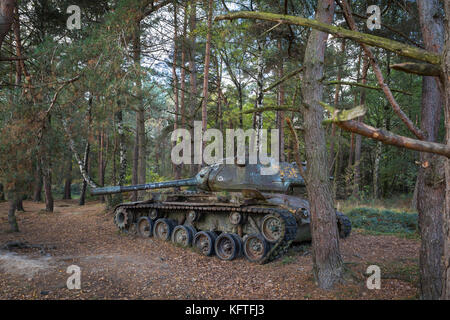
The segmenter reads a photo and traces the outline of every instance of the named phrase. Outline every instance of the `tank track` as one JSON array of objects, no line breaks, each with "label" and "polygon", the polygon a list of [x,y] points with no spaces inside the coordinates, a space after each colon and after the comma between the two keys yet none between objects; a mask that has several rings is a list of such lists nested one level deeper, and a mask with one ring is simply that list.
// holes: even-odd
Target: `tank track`
[{"label": "tank track", "polygon": [[[115,213],[117,209],[131,209],[133,211],[133,224],[137,219],[136,211],[144,209],[177,210],[197,210],[203,212],[209,212],[228,211],[239,212],[245,214],[249,214],[249,218],[253,214],[271,214],[279,217],[282,224],[280,239],[274,243],[268,243],[269,249],[264,258],[256,263],[262,264],[276,260],[286,253],[296,236],[297,230],[297,223],[295,218],[289,210],[273,207],[241,206],[218,204],[206,205],[208,204],[187,204],[183,205],[177,204],[176,205],[162,202],[144,203],[126,203],[118,205],[115,209]],[[255,226],[259,234],[261,234],[260,226]],[[244,241],[246,236],[245,236],[240,240]]]}]

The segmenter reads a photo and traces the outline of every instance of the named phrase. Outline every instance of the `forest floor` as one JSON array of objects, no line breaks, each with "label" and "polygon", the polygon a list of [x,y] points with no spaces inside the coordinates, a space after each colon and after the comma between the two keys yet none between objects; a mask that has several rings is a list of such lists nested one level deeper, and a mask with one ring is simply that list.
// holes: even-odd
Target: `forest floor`
[{"label": "forest floor", "polygon": [[[89,202],[83,207],[78,206],[76,200],[55,202],[55,213],[45,213],[43,203],[24,202],[25,212],[17,212],[20,233],[9,233],[7,218],[8,203],[0,203],[0,248],[9,241],[19,241],[34,245],[41,245],[41,248],[0,250],[0,299],[416,299],[418,288],[418,255],[420,243],[416,240],[382,235],[369,235],[354,229],[349,238],[340,241],[342,257],[348,270],[348,281],[331,292],[316,288],[312,274],[311,245],[307,244],[293,246],[285,257],[266,265],[255,265],[242,258],[230,262],[199,255],[191,249],[184,249],[153,238],[143,239],[133,235],[120,234],[113,223],[112,214],[104,211],[104,206],[98,202]],[[367,290],[365,273],[368,266],[376,264],[381,268],[381,290]],[[69,290],[66,285],[69,275],[66,271],[71,264],[81,267],[81,290]]]}]

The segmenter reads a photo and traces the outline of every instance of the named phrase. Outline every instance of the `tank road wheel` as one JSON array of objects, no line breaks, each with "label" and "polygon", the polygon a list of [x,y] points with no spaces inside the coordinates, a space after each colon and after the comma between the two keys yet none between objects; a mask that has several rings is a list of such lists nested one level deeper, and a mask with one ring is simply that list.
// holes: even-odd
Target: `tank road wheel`
[{"label": "tank road wheel", "polygon": [[232,260],[239,256],[241,252],[241,243],[240,239],[237,235],[225,233],[221,233],[223,234],[219,235],[215,242],[215,250],[216,254],[220,259],[225,260]]},{"label": "tank road wheel", "polygon": [[190,226],[183,225],[179,225],[174,228],[174,229],[172,233],[172,242],[173,242],[180,245],[184,247],[187,247],[191,245],[194,237],[195,232],[196,233],[194,228]]},{"label": "tank road wheel", "polygon": [[154,236],[153,235],[153,232],[154,222],[148,217],[145,216],[140,218],[139,219],[137,222],[137,231],[139,235],[140,236],[145,238]]},{"label": "tank road wheel", "polygon": [[252,262],[260,262],[264,259],[267,254],[269,250],[269,246],[264,237],[258,234],[252,234],[247,236],[244,242],[243,246],[244,250],[244,254],[247,259]]},{"label": "tank road wheel", "polygon": [[159,218],[154,224],[154,226],[153,233],[156,238],[167,241],[171,239],[172,230],[174,229],[174,222],[168,219],[164,218]]},{"label": "tank road wheel", "polygon": [[214,244],[217,237],[217,236],[214,232],[208,231],[200,231],[195,234],[194,241],[194,247],[198,249],[202,254],[206,256],[210,256],[214,254]]},{"label": "tank road wheel", "polygon": [[117,227],[122,231],[126,231],[125,232],[129,230],[132,224],[132,214],[124,208],[118,208],[115,213],[114,218],[114,222]]},{"label": "tank road wheel", "polygon": [[346,238],[350,235],[351,229],[351,222],[349,218],[347,216],[340,212],[336,211],[337,222],[338,224],[339,237],[342,238]]},{"label": "tank road wheel", "polygon": [[265,239],[270,243],[274,243],[280,240],[280,239],[283,235],[283,224],[279,217],[277,215],[271,214],[267,214],[263,219],[261,226],[261,232]]}]

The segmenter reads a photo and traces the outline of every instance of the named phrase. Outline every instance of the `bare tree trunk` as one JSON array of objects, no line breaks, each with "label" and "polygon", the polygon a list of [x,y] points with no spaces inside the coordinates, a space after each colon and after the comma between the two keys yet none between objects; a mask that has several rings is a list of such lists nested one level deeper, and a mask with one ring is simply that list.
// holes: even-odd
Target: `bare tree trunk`
[{"label": "bare tree trunk", "polygon": [[[264,87],[264,73],[263,75],[264,69],[263,70],[264,65],[263,56],[264,48],[263,50],[264,44],[258,40],[258,47],[257,70],[257,82],[256,105],[256,109],[260,109],[263,107],[264,93],[263,91]],[[253,120],[253,127],[256,131],[256,141],[257,151],[261,150],[262,146],[261,143],[263,124],[263,112],[255,112]]]},{"label": "bare tree trunk", "polygon": [[[361,167],[361,156],[362,138],[360,135],[356,135],[355,150],[355,163],[354,176],[353,197],[360,199]],[[362,82],[363,86],[367,84],[367,76],[369,65],[369,63],[367,55],[364,55],[363,61]],[[362,87],[360,97],[360,105],[365,105],[366,101],[366,90]],[[359,117],[358,119],[359,123],[363,121],[363,117]]]},{"label": "bare tree trunk", "polygon": [[45,198],[46,207],[46,211],[49,212],[53,212],[54,208],[54,202],[52,194],[52,180],[51,165],[50,160],[48,155],[43,155],[41,158],[41,164],[43,175],[43,182]]},{"label": "bare tree trunk", "polygon": [[379,140],[376,144],[376,147],[374,159],[373,182],[373,196],[376,200],[380,197],[379,176],[380,166],[380,162],[382,150],[382,144]]},{"label": "bare tree trunk", "polygon": [[[86,144],[83,160],[83,165],[86,169],[86,174],[90,175],[89,174],[89,167],[88,162],[89,164],[90,143],[88,141]],[[87,187],[87,182],[84,178],[83,180],[80,197],[79,200],[79,205],[81,206],[85,205],[85,199]]]},{"label": "bare tree trunk", "polygon": [[72,199],[71,193],[72,175],[72,157],[71,153],[68,157],[67,164],[65,182],[64,188],[64,192],[63,199],[65,200]]},{"label": "bare tree trunk", "polygon": [[14,17],[14,9],[16,6],[16,0],[0,0],[0,49],[1,49],[3,41],[5,37],[10,30],[12,24],[14,20],[13,15]]},{"label": "bare tree trunk", "polygon": [[[279,161],[284,162],[285,160],[284,134],[284,126],[285,120],[284,122],[285,115],[284,111],[277,111],[276,116],[277,128],[279,131]],[[283,106],[285,102],[285,98],[284,85],[280,83],[279,87],[277,100],[277,104],[279,107]],[[281,58],[278,67],[278,75],[279,79],[283,78],[284,72],[284,59]],[[282,47],[282,42],[280,38],[278,41],[278,51],[281,57],[283,56]]]},{"label": "bare tree trunk", "polygon": [[5,201],[4,187],[2,183],[0,183],[0,201]]},{"label": "bare tree trunk", "polygon": [[[174,130],[177,130],[179,126],[179,95],[178,82],[177,69],[178,47],[178,27],[177,14],[178,10],[177,5],[177,1],[175,0],[173,4],[174,8],[174,34],[173,39],[174,47],[172,65],[173,90],[175,109]],[[180,165],[172,164],[172,173],[176,179],[180,179]],[[172,146],[176,146],[176,141],[174,141]]]},{"label": "bare tree trunk", "polygon": [[[145,123],[145,109],[143,101],[143,97],[141,75],[141,53],[140,30],[140,22],[137,22],[135,33],[133,37],[133,59],[135,66],[137,74],[137,81],[136,81],[138,101],[137,105],[136,118],[136,131],[137,137],[136,139],[138,147],[138,156],[137,179],[138,184],[146,184],[146,146]],[[138,199],[142,199],[146,193],[143,191],[138,193]]]},{"label": "bare tree trunk", "polygon": [[10,231],[13,232],[19,232],[19,230],[17,220],[15,215],[16,209],[17,200],[14,192],[10,192],[9,197],[8,195],[9,205],[8,216],[8,220],[10,227]]},{"label": "bare tree trunk", "polygon": [[40,161],[40,159],[37,159],[36,163],[35,180],[34,192],[33,201],[36,202],[41,202],[42,200],[42,190],[43,184],[42,171]]},{"label": "bare tree trunk", "polygon": [[[335,159],[335,152],[334,147],[335,143],[336,125],[335,123],[332,123],[332,130],[330,140],[330,155],[329,164],[330,170],[333,170],[333,164],[338,161],[336,160]],[[340,91],[341,87],[340,83],[342,74],[342,67],[340,62],[338,67],[337,74],[337,82],[335,90],[334,101],[334,107],[338,107]],[[344,56],[345,54],[345,39],[342,39],[341,50],[341,55]]]},{"label": "bare tree trunk", "polygon": [[[99,133],[99,141],[98,162],[98,168],[99,182],[100,186],[104,186],[105,165],[104,156],[104,139],[105,135],[104,134],[104,130],[103,126],[102,126]],[[105,197],[101,195],[100,199],[102,203],[105,201]]]},{"label": "bare tree trunk", "polygon": [[[202,133],[206,132],[207,128],[207,116],[208,94],[208,84],[210,63],[211,47],[212,20],[213,10],[213,1],[209,0],[208,3],[207,29],[207,33],[205,53],[204,68],[203,90],[202,113]],[[206,141],[202,141],[202,153],[204,150],[206,145]],[[202,157],[202,163],[204,162]]]},{"label": "bare tree trunk", "polygon": [[[309,37],[305,53],[303,82],[302,91],[304,99],[304,106],[300,109],[303,115],[305,128],[304,135],[307,162],[306,185],[311,208],[311,227],[313,251],[314,275],[319,287],[325,289],[331,289],[334,285],[342,280],[343,264],[339,249],[339,242],[336,218],[329,175],[327,153],[324,128],[322,127],[323,111],[319,104],[323,94],[323,86],[322,82],[325,51],[328,34],[312,30]],[[330,24],[333,20],[335,5],[333,0],[319,0],[315,18],[319,21]]]},{"label": "bare tree trunk", "polygon": [[[419,213],[419,227],[421,236],[420,263],[420,291],[421,299],[439,299],[442,293],[442,264],[441,259],[443,252],[443,218],[442,213],[444,209],[445,196],[444,171],[437,168],[442,167],[441,157],[425,153],[420,153],[421,166],[419,170],[417,181],[417,209]],[[440,89],[439,77],[423,77],[422,94],[422,104],[421,129],[426,136],[427,141],[437,142],[439,125],[440,124],[443,100],[443,93]],[[443,35],[444,31],[443,18],[439,13],[440,7],[438,0],[418,0],[419,14],[425,49],[441,54],[444,43]]]},{"label": "bare tree trunk", "polygon": [[[190,94],[189,98],[190,104],[190,113],[193,118],[192,126],[194,127],[194,123],[195,119],[197,104],[197,71],[195,59],[196,49],[196,37],[195,33],[196,23],[196,0],[191,0],[190,4],[189,17],[189,30],[190,34],[189,39],[189,62],[190,84]],[[190,169],[190,174],[193,175],[197,172],[197,165],[195,165],[193,160]],[[194,139],[192,139],[191,150],[194,150]],[[192,154],[192,161],[194,158],[195,150]],[[195,136],[194,135],[192,130],[191,137]]]},{"label": "bare tree trunk", "polygon": [[[441,299],[450,300],[450,160],[448,157],[445,161],[445,180],[446,184],[445,199],[445,211],[443,224],[444,246],[444,251],[443,258],[444,266],[442,295]],[[444,1],[444,4],[446,17],[444,21],[445,39],[442,62],[443,77],[445,98],[445,112],[446,134],[447,145],[450,146],[450,1]]]}]

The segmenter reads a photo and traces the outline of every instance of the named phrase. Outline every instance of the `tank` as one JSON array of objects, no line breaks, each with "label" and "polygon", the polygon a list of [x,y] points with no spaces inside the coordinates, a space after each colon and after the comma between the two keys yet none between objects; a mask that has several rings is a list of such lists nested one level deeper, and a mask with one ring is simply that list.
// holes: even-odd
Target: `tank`
[{"label": "tank", "polygon": [[[306,198],[305,182],[296,163],[278,162],[271,161],[267,167],[260,164],[229,164],[225,162],[201,168],[195,177],[184,179],[128,186],[112,186],[92,189],[92,195],[103,195],[144,190],[169,189],[164,192],[151,193],[149,200],[118,204],[114,210],[114,222],[121,231],[128,232],[134,229],[140,237],[152,237],[171,242],[183,247],[193,246],[199,253],[208,256],[214,255],[223,260],[231,260],[243,256],[253,263],[265,263],[277,259],[285,253],[293,242],[311,241],[309,204]],[[350,234],[351,226],[349,219],[341,213],[336,211],[339,236],[343,239]],[[263,175],[261,170],[270,168],[275,174]]]}]

